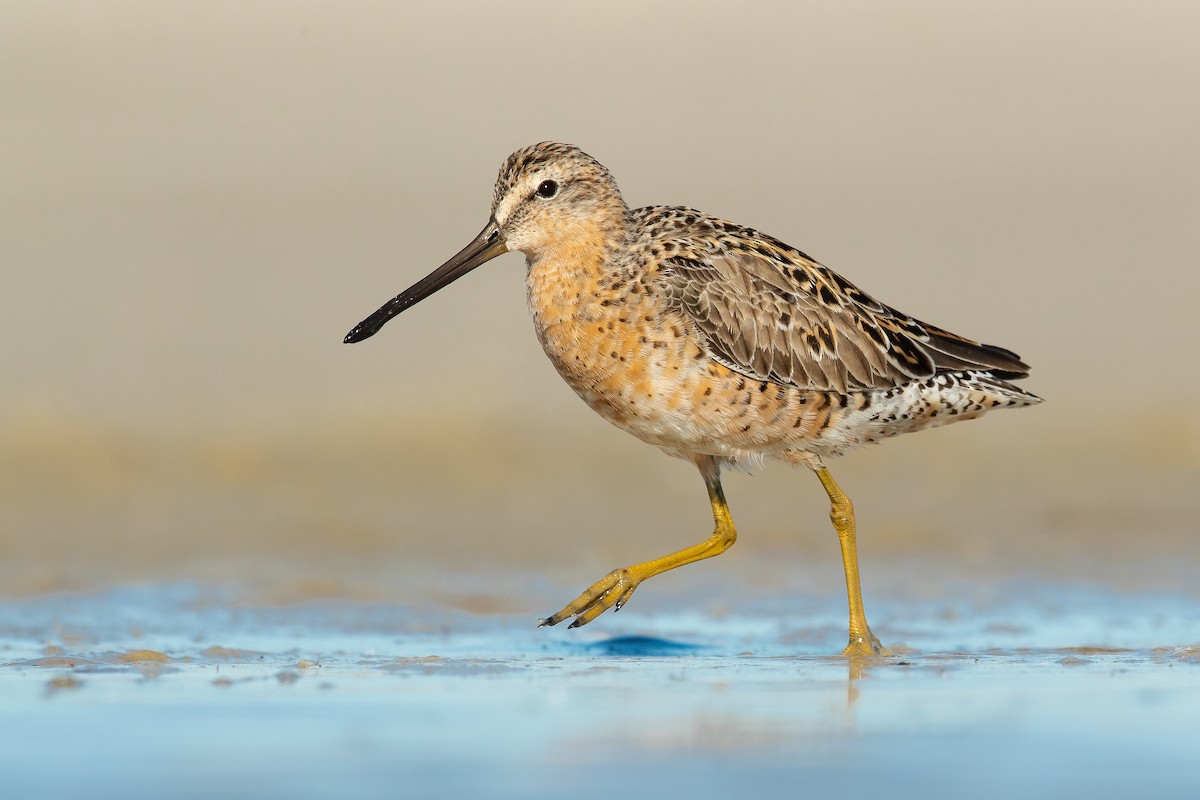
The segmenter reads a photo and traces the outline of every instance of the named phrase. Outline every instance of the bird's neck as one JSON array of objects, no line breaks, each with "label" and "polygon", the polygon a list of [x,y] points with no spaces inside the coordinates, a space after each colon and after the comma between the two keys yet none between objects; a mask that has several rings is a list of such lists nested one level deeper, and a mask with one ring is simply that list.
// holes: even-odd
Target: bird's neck
[{"label": "bird's neck", "polygon": [[564,321],[570,317],[593,316],[587,310],[598,303],[603,289],[612,285],[625,267],[620,255],[626,251],[630,229],[628,210],[623,203],[609,214],[602,215],[593,213],[584,218],[563,220],[548,238],[546,245],[528,256],[527,291],[531,310],[538,324]]}]

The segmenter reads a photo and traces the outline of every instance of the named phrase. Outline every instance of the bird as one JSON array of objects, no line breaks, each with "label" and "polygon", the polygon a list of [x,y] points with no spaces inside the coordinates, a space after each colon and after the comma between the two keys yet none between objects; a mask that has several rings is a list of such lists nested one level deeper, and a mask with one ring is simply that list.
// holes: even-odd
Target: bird
[{"label": "bird", "polygon": [[628,207],[609,169],[575,145],[544,141],[512,152],[499,169],[486,226],[465,248],[366,318],[345,336],[344,343],[362,342],[400,313],[505,252],[524,253],[526,297],[537,337],[559,375],[589,407],[615,426],[669,454],[695,464],[705,482],[714,520],[713,534],[699,543],[657,558],[613,570],[538,625],[551,626],[572,618],[571,629],[591,622],[608,609],[621,610],[641,583],[663,572],[721,554],[738,538],[721,479],[723,468],[754,468],[771,461],[814,471],[829,497],[831,521],[840,543],[849,607],[848,643],[842,654],[855,659],[889,654],[869,626],[863,604],[853,503],[832,477],[825,462],[858,447],[895,436],[977,417],[993,409],[1029,406],[1042,400],[1011,382],[1028,376],[1029,366],[1010,350],[972,340],[913,318],[881,302],[803,252],[771,236],[685,206]]}]

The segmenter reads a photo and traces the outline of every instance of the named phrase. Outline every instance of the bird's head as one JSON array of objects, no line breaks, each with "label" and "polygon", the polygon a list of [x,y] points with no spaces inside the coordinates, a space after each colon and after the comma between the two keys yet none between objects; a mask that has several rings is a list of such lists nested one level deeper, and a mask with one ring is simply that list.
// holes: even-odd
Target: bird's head
[{"label": "bird's head", "polygon": [[495,257],[509,251],[522,251],[531,262],[555,250],[568,252],[602,243],[625,225],[627,208],[611,175],[605,167],[574,145],[545,142],[513,152],[501,167],[494,190],[490,219],[482,231],[462,250],[437,269],[394,298],[354,328],[343,340],[349,344],[369,338],[393,317]]}]

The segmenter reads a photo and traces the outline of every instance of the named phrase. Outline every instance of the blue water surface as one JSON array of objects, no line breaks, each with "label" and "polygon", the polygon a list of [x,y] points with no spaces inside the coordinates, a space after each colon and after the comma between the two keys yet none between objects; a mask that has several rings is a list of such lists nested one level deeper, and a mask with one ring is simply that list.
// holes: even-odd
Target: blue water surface
[{"label": "blue water surface", "polygon": [[767,602],[717,617],[691,612],[616,615],[579,631],[535,629],[527,617],[475,614],[445,608],[323,601],[275,608],[244,601],[234,589],[171,584],[0,600],[0,771],[7,798],[179,798],[752,796],[859,797],[1193,797],[1200,796],[1200,605],[1193,598],[1056,587],[1016,587],[1000,601],[974,607],[893,603],[880,633],[897,652],[864,665],[836,656],[843,630],[834,615],[782,613],[797,604]]}]

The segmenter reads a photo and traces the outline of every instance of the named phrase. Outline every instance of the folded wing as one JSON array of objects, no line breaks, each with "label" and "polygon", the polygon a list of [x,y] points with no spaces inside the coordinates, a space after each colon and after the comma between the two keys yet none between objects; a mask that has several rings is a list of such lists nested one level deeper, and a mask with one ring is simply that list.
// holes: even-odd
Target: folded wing
[{"label": "folded wing", "polygon": [[873,299],[837,274],[794,249],[761,234],[756,234],[754,249],[694,248],[668,261],[659,276],[665,293],[706,339],[713,357],[733,370],[750,377],[804,388],[839,391],[886,388],[933,376],[939,372],[984,371],[1004,380],[1027,376],[1029,367],[1013,352],[965,338],[909,317]]}]

